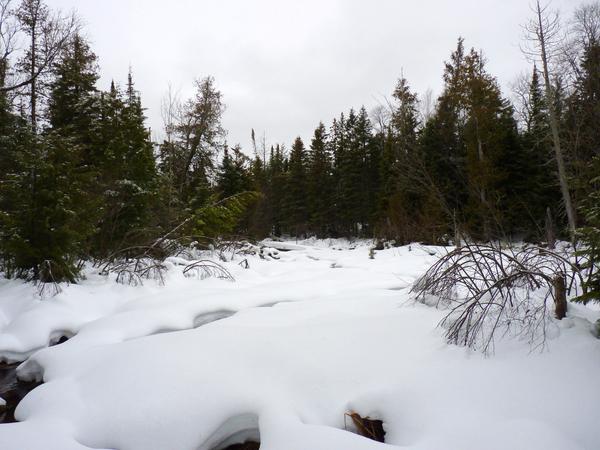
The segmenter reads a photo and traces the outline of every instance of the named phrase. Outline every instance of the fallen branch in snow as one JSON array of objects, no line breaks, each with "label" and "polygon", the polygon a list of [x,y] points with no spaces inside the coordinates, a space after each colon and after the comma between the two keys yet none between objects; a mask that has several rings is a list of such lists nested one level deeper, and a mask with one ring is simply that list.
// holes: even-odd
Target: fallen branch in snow
[{"label": "fallen branch in snow", "polygon": [[227,269],[215,262],[208,260],[199,260],[188,265],[184,268],[183,273],[186,277],[191,277],[196,276],[202,279],[213,277],[234,281],[236,280]]},{"label": "fallen branch in snow", "polygon": [[554,251],[534,246],[518,249],[510,248],[506,249],[490,244],[466,244],[442,257],[416,282],[411,290],[420,302],[451,309],[440,324],[445,328],[448,342],[473,348],[480,348],[485,354],[493,348],[494,337],[500,329],[505,333],[514,332],[519,336],[526,336],[534,347],[544,347],[550,315],[548,303],[553,300],[555,317],[560,320],[565,317],[567,310],[566,296],[583,284],[583,278],[579,268],[566,257]]}]

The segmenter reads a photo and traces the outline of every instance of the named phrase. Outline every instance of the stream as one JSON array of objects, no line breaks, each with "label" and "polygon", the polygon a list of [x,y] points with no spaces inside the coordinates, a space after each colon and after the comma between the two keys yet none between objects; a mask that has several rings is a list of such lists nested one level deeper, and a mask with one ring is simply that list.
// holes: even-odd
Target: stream
[{"label": "stream", "polygon": [[15,410],[20,401],[32,390],[42,383],[36,382],[25,382],[17,380],[16,370],[20,363],[16,363],[10,364],[0,363],[0,397],[6,401],[6,405],[0,408],[0,424],[5,423],[11,423],[16,421],[14,416]]}]

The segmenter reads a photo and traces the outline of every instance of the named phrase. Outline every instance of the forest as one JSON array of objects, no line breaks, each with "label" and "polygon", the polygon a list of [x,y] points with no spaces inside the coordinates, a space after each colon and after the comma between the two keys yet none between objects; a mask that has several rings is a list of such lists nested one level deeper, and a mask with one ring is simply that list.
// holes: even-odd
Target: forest
[{"label": "forest", "polygon": [[[108,91],[98,89],[98,60],[82,33],[79,18],[53,12],[40,0],[27,0],[18,4],[4,0],[0,6],[0,145],[0,261],[6,276],[76,281],[80,262],[146,246],[178,226],[174,237],[193,241],[202,236],[244,236],[259,239],[267,236],[372,237],[404,244],[415,241],[441,244],[465,239],[552,242],[557,239],[582,240],[594,249],[598,244],[600,109],[600,13],[598,3],[581,6],[565,26],[550,10],[541,8],[528,24],[523,46],[532,61],[530,75],[518,77],[512,92],[503,93],[494,75],[487,71],[485,54],[460,38],[441,69],[444,83],[442,94],[427,104],[411,89],[409,80],[400,77],[386,104],[370,112],[361,107],[343,112],[328,124],[319,122],[309,143],[298,137],[289,147],[284,143],[269,147],[252,132],[253,149],[229,146],[222,123],[225,101],[214,78],[208,76],[194,80],[195,96],[182,100],[167,95],[164,104],[164,140],[152,143],[140,93],[136,90],[132,71],[125,86],[111,85]],[[21,35],[28,46],[16,48]]]},{"label": "forest", "polygon": [[[247,123],[248,146],[229,141],[226,88],[211,72],[191,74],[186,96],[168,86],[160,105],[161,130],[149,128],[155,112],[134,64],[106,77],[83,17],[51,6],[52,0],[0,0],[0,448],[8,450],[386,450],[594,450],[600,441],[597,424],[600,335],[600,1],[583,0],[566,15],[537,0],[522,21],[519,52],[528,67],[505,86],[491,70],[493,56],[460,34],[443,43],[448,55],[439,64],[440,93],[418,92],[402,70],[375,107],[350,104],[335,117],[314,117],[314,133],[271,144],[261,123]],[[129,15],[107,1],[82,3],[98,14],[122,14],[129,26],[118,39],[136,35],[136,23],[179,7],[227,29],[240,21],[228,8],[245,11],[247,1],[211,2],[115,0]],[[355,38],[351,23],[375,6],[356,0],[328,0],[322,16],[307,19],[307,30],[340,26],[340,39]],[[262,27],[294,12],[295,2],[252,1]],[[405,1],[406,15],[427,32],[430,21]],[[257,42],[249,38],[238,55],[250,68]],[[181,20],[171,32],[183,46],[186,38]],[[381,12],[398,11],[395,0],[380,0]],[[315,51],[300,38],[289,52]],[[282,111],[297,128],[302,104],[297,111]],[[473,2],[456,0],[456,8],[473,8]],[[194,43],[204,46],[198,24]],[[164,64],[148,44],[154,62]],[[135,6],[149,15],[131,14]]]}]

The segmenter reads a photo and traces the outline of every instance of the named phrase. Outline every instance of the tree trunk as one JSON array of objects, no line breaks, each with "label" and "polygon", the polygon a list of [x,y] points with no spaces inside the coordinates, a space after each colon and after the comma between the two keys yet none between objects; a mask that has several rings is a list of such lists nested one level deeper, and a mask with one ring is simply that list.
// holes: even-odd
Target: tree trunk
[{"label": "tree trunk", "polygon": [[554,226],[550,207],[547,207],[546,212],[546,218],[545,229],[546,235],[547,245],[550,250],[554,250],[556,245],[556,239],[554,230]]},{"label": "tree trunk", "polygon": [[561,320],[566,317],[567,307],[566,292],[565,279],[563,274],[557,274],[553,280],[554,293],[555,307],[555,315],[558,320]]},{"label": "tree trunk", "polygon": [[30,65],[31,63],[30,72],[31,79],[30,94],[30,101],[31,123],[33,133],[36,134],[37,132],[37,91],[36,68],[37,61],[36,60],[37,45],[36,38],[36,27],[35,24],[32,28],[31,39],[31,56]]},{"label": "tree trunk", "polygon": [[567,215],[570,235],[573,243],[575,241],[576,221],[575,212],[572,203],[560,140],[558,117],[553,98],[548,65],[548,60],[546,46],[546,39],[543,26],[542,11],[538,1],[537,6],[537,11],[539,30],[538,36],[541,50],[541,57],[543,65],[543,73],[545,85],[546,97],[546,101],[549,113],[549,119],[558,170],[558,177],[564,204]]}]

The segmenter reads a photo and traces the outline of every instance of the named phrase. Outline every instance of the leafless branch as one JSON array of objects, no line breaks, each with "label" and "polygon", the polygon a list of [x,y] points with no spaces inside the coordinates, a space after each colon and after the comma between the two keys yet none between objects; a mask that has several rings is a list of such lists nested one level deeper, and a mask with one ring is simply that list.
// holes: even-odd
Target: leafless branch
[{"label": "leafless branch", "polygon": [[550,322],[549,300],[553,302],[556,316],[561,319],[566,312],[566,296],[583,285],[583,277],[578,267],[568,257],[547,249],[533,246],[503,249],[499,245],[487,244],[465,244],[441,258],[415,284],[412,289],[418,301],[450,310],[439,325],[445,328],[448,342],[482,350],[485,354],[493,350],[494,340],[498,333],[511,333],[528,339],[533,348],[544,348],[546,339],[546,328]]}]

